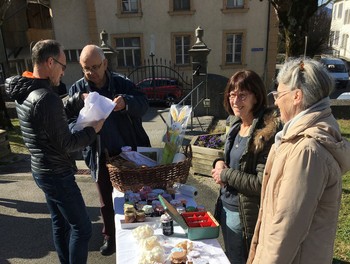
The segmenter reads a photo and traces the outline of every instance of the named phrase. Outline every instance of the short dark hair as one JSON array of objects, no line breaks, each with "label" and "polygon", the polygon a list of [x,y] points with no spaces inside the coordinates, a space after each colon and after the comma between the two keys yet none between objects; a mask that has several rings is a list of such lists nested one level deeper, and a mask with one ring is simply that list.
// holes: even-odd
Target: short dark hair
[{"label": "short dark hair", "polygon": [[48,39],[46,40],[41,40],[36,43],[32,49],[32,61],[33,65],[37,65],[42,63],[46,61],[49,57],[53,57],[58,58],[59,55],[62,49],[62,45],[58,42],[54,40]]},{"label": "short dark hair", "polygon": [[233,75],[229,80],[226,86],[224,94],[224,102],[223,100],[224,110],[231,115],[235,115],[230,105],[229,99],[229,95],[231,91],[235,91],[237,90],[250,92],[254,94],[256,98],[257,102],[253,108],[254,117],[262,108],[267,106],[267,97],[265,85],[259,75],[255,72],[251,70],[240,70]]}]

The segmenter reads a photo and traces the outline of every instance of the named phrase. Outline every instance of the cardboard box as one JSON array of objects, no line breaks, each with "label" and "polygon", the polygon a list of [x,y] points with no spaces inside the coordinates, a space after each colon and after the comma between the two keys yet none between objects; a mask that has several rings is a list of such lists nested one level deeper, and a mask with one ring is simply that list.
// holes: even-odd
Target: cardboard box
[{"label": "cardboard box", "polygon": [[220,226],[219,224],[210,212],[205,211],[199,212],[185,212],[180,215],[174,207],[166,200],[159,194],[159,199],[167,213],[172,217],[174,221],[178,223],[184,230],[187,235],[188,239],[192,240],[196,240],[216,238],[219,236]]}]

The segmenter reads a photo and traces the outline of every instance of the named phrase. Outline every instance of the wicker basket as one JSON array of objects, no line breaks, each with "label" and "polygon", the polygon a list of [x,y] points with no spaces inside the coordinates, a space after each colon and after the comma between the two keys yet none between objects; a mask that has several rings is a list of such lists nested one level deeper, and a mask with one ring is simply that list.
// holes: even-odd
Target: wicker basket
[{"label": "wicker basket", "polygon": [[189,145],[185,147],[184,154],[186,155],[186,159],[181,162],[144,168],[136,167],[138,168],[133,168],[122,166],[121,163],[127,162],[118,156],[110,158],[107,166],[112,184],[118,191],[124,192],[128,190],[137,191],[144,186],[149,186],[152,188],[160,188],[164,189],[169,186],[172,186],[174,182],[186,183],[188,176],[192,158],[192,153],[191,146]]}]

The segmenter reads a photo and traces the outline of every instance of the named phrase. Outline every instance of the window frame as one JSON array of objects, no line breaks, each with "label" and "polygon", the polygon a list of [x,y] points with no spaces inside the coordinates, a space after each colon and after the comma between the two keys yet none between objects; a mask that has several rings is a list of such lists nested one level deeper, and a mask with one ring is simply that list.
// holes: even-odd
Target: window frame
[{"label": "window frame", "polygon": [[[119,18],[124,18],[137,17],[141,17],[143,15],[141,7],[141,0],[136,0],[137,2],[137,8],[138,6],[137,12],[127,12],[123,11],[123,1],[125,1],[126,0],[117,0],[117,11],[116,16]],[[126,1],[131,1],[132,0],[128,0]]]},{"label": "window frame", "polygon": [[341,19],[342,18],[343,4],[344,3],[339,3],[338,8],[338,10],[337,19]]},{"label": "window frame", "polygon": [[227,7],[228,0],[223,0],[223,8],[221,9],[222,13],[226,14],[227,13],[239,13],[248,12],[249,8],[248,4],[249,4],[247,0],[242,0],[243,2],[243,6],[241,7]]},{"label": "window frame", "polygon": [[[246,30],[240,29],[242,30],[229,30],[223,31],[222,38],[222,63],[221,68],[225,69],[226,68],[237,68],[242,67],[246,63],[245,59],[246,47]],[[232,34],[235,35],[242,35],[241,52],[240,50],[241,56],[241,61],[236,63],[234,62],[227,62],[226,58],[227,52],[227,36]]]},{"label": "window frame", "polygon": [[342,39],[340,47],[341,48],[345,49],[346,47],[347,41],[348,43],[349,35],[347,34],[343,34],[342,37]]},{"label": "window frame", "polygon": [[[143,65],[144,57],[144,49],[143,38],[143,34],[139,33],[141,34],[133,33],[135,34],[112,34],[111,37],[113,41],[113,47],[117,52],[117,63],[119,68],[126,69],[132,67],[142,66]],[[118,48],[117,45],[117,39],[125,39],[128,38],[139,38],[140,48],[139,46],[140,54],[140,60],[139,65],[135,64],[134,58],[133,60],[134,65],[120,65],[119,62],[119,57],[121,53],[121,49],[122,51],[127,50],[133,50],[132,48],[128,49],[125,49],[123,46],[123,49]],[[126,59],[125,55],[124,54],[123,57],[124,63]],[[134,57],[134,53],[133,56]]]},{"label": "window frame", "polygon": [[168,14],[172,16],[179,15],[193,15],[195,12],[193,0],[188,0],[190,4],[190,9],[188,10],[174,10],[174,1],[177,1],[175,0],[169,0],[169,10]]},{"label": "window frame", "polygon": [[[65,49],[64,52],[65,53],[67,62],[79,62],[80,58],[80,56],[82,49]],[[75,55],[72,55],[73,54]]]},{"label": "window frame", "polygon": [[[188,52],[189,58],[189,62],[187,63],[178,64],[176,60],[177,56],[176,51],[176,38],[179,37],[187,37],[187,35],[190,39],[189,50],[191,49],[194,43],[194,33],[192,32],[174,32],[172,33],[171,34],[171,55],[173,63],[174,64],[179,67],[191,67],[191,57],[189,53]],[[182,57],[184,54],[183,52]]]},{"label": "window frame", "polygon": [[336,30],[335,32],[334,30],[334,38],[333,45],[338,46],[339,45],[340,31]]}]

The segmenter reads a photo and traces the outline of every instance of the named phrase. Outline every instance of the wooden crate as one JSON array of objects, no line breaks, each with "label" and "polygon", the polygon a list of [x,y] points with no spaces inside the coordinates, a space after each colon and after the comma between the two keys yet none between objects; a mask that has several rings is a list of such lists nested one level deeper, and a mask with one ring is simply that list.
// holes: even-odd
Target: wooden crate
[{"label": "wooden crate", "polygon": [[8,139],[7,132],[5,130],[1,130],[0,128],[0,158],[5,157],[7,155],[11,153],[10,147]]},{"label": "wooden crate", "polygon": [[191,139],[192,156],[192,164],[191,171],[194,173],[209,176],[211,176],[212,165],[214,160],[218,158],[223,158],[224,156],[224,152],[223,150],[215,149],[199,146],[194,145],[194,143],[197,139],[200,136],[196,136]]}]

